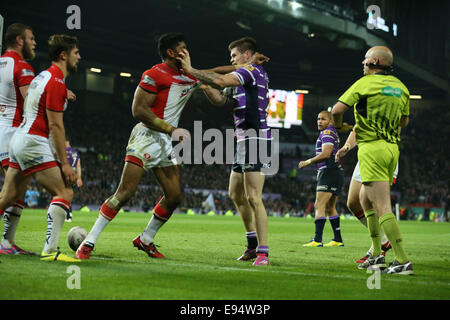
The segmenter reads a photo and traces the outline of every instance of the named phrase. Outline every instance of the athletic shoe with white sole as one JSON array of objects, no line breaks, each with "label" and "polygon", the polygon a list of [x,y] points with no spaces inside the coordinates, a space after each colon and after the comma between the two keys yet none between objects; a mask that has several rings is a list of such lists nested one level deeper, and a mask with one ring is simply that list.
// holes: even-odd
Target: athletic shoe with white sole
[{"label": "athletic shoe with white sole", "polygon": [[246,249],[242,255],[238,258],[235,260],[242,261],[247,261],[257,258],[256,249],[250,249],[246,248]]},{"label": "athletic shoe with white sole", "polygon": [[375,257],[370,257],[364,262],[358,265],[358,269],[366,269],[371,270],[382,269],[386,268],[385,257],[383,254],[381,254]]},{"label": "athletic shoe with white sole", "polygon": [[412,263],[409,261],[402,264],[400,263],[396,260],[394,260],[389,266],[389,267],[385,269],[382,273],[389,274],[393,274],[410,275],[414,275]]}]

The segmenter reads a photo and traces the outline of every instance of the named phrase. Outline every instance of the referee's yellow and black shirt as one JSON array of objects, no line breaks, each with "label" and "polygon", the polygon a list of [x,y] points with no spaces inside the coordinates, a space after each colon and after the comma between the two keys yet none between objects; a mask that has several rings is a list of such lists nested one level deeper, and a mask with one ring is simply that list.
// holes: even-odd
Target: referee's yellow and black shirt
[{"label": "referee's yellow and black shirt", "polygon": [[338,100],[350,107],[354,106],[355,124],[356,138],[358,143],[383,139],[390,143],[397,143],[401,140],[398,132],[400,120],[402,116],[409,116],[409,92],[405,85],[395,76],[387,74],[374,74],[364,76],[355,82]]}]

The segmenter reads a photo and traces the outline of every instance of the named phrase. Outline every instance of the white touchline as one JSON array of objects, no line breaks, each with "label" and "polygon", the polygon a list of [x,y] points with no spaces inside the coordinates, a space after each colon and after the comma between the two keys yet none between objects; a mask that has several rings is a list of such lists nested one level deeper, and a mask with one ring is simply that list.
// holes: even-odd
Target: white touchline
[{"label": "white touchline", "polygon": [[[217,269],[227,271],[234,271],[253,272],[268,273],[266,272],[281,274],[286,274],[302,276],[334,278],[341,279],[349,279],[367,281],[367,276],[365,273],[360,276],[340,275],[325,274],[311,273],[306,273],[294,271],[280,270],[264,269],[248,268],[228,267],[213,265],[179,263],[165,262],[163,264],[178,267],[187,267],[209,269]],[[147,262],[124,259],[120,258],[96,257],[92,257],[91,260],[105,260],[121,262],[125,262],[143,264],[147,264]],[[450,283],[438,281],[428,282],[430,281],[414,281],[414,283],[428,286],[433,285],[450,286]],[[406,282],[407,278],[390,278],[393,276],[382,277],[382,282],[398,282],[402,283]],[[356,269],[355,272],[359,272]]]}]

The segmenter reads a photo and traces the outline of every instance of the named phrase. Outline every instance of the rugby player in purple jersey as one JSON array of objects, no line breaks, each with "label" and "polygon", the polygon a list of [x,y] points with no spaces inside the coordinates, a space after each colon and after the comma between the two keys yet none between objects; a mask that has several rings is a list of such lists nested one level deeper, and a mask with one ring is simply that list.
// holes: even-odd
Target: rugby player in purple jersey
[{"label": "rugby player in purple jersey", "polygon": [[185,72],[192,75],[204,83],[202,87],[209,100],[216,105],[223,105],[230,101],[234,104],[233,113],[237,146],[229,184],[229,194],[235,205],[243,221],[246,231],[248,245],[243,255],[237,260],[251,260],[256,258],[253,265],[269,265],[269,248],[267,244],[267,235],[268,229],[267,214],[262,199],[262,192],[265,180],[264,169],[269,168],[271,164],[270,160],[263,159],[262,153],[270,157],[271,132],[266,122],[268,102],[268,76],[261,65],[252,64],[257,49],[255,39],[248,37],[231,42],[228,48],[230,52],[231,62],[237,69],[233,72],[223,75],[214,72],[198,70],[192,67],[188,50],[183,50],[178,58]]},{"label": "rugby player in purple jersey", "polygon": [[[338,247],[344,246],[340,231],[340,220],[336,208],[337,200],[342,188],[344,180],[343,171],[341,165],[335,161],[335,156],[339,148],[339,136],[333,124],[331,112],[326,111],[322,111],[318,114],[317,123],[318,129],[320,133],[316,143],[316,156],[305,161],[300,161],[298,167],[301,169],[311,164],[317,164],[318,169],[315,208],[315,236],[310,242],[304,245],[308,247],[339,246]],[[327,215],[332,227],[334,234],[334,239],[330,242],[324,245],[322,241],[322,236],[324,227],[326,220]]]}]

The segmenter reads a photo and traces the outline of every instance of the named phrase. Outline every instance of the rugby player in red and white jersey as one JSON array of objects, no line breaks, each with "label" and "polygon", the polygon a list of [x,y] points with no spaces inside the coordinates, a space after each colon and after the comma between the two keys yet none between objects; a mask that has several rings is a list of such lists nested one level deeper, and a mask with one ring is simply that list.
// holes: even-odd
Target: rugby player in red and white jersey
[{"label": "rugby player in red and white jersey", "polygon": [[[35,76],[33,67],[26,60],[34,60],[36,43],[32,30],[29,26],[19,23],[13,23],[7,29],[5,35],[6,52],[0,58],[0,170],[4,176],[9,164],[9,145],[12,136],[23,120],[23,105],[29,85]],[[34,253],[22,249],[16,245],[14,240],[16,231],[24,205],[24,199],[25,193],[18,195],[11,207],[7,208],[4,214],[0,214],[0,220],[4,215],[4,231],[0,247],[0,254],[27,254],[34,255]]]},{"label": "rugby player in red and white jersey", "polygon": [[[176,208],[182,200],[183,196],[180,186],[178,166],[175,159],[171,158],[172,149],[171,136],[189,139],[190,135],[188,131],[177,127],[182,110],[195,89],[200,86],[197,79],[184,73],[180,68],[177,58],[182,50],[187,49],[183,34],[171,33],[161,36],[158,42],[158,50],[163,62],[154,66],[142,74],[141,80],[135,92],[132,107],[132,111],[134,118],[140,121],[134,128],[130,136],[127,148],[124,167],[120,183],[116,192],[103,203],[98,217],[85,240],[81,244],[76,253],[78,259],[89,259],[92,250],[100,234],[127,201],[133,196],[137,189],[144,171],[152,171],[163,190],[164,195],[154,208],[153,215],[143,233],[136,237],[133,241],[133,245],[153,258],[161,258],[165,257],[156,248],[153,242],[157,232],[169,219]],[[219,73],[227,73],[235,70],[235,66],[224,66],[211,69]],[[261,55],[259,62],[263,63],[267,58]]]},{"label": "rugby player in red and white jersey", "polygon": [[76,262],[80,260],[66,256],[59,251],[58,246],[59,235],[72,200],[73,194],[72,186],[76,180],[76,175],[67,159],[65,149],[65,130],[63,120],[63,113],[67,105],[67,89],[64,81],[67,75],[76,71],[80,57],[77,38],[65,35],[52,35],[48,41],[50,57],[52,62],[51,67],[37,75],[30,84],[24,104],[24,119],[12,138],[10,144],[10,162],[5,179],[4,188],[0,202],[0,213],[14,202],[18,195],[22,194],[32,177],[53,196],[48,208],[46,241],[41,256],[42,261],[61,261]]}]

